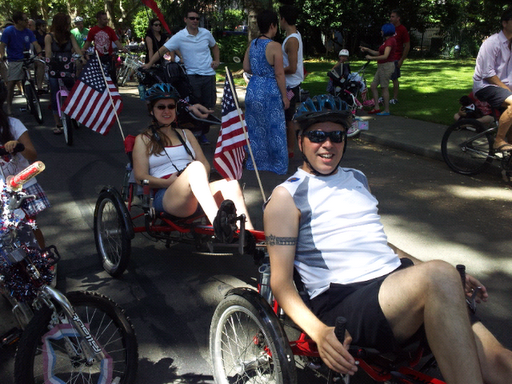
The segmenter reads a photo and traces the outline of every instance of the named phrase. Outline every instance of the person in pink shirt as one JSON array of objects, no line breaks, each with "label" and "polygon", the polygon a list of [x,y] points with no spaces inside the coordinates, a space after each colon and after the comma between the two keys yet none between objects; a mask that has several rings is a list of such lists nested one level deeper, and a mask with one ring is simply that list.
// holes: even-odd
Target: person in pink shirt
[{"label": "person in pink shirt", "polygon": [[512,124],[512,58],[511,54],[512,28],[512,8],[510,8],[502,14],[501,21],[502,31],[493,35],[486,39],[480,48],[476,62],[475,71],[473,77],[473,92],[476,97],[481,100],[486,101],[494,108],[506,108],[500,117],[498,131],[494,143],[494,149],[497,151],[512,151],[512,132],[510,128]]}]

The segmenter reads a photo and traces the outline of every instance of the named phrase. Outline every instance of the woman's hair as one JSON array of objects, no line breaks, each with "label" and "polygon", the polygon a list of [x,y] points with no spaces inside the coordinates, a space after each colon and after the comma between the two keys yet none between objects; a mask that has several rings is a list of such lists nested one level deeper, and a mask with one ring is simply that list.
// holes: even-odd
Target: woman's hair
[{"label": "woman's hair", "polygon": [[383,33],[383,37],[392,36],[395,34],[395,28],[393,24],[391,23],[387,23],[383,25],[381,29]]},{"label": "woman's hair", "polygon": [[154,22],[159,21],[159,19],[155,17],[156,18],[152,18],[149,22],[148,27],[146,31],[146,35],[148,36],[152,36],[154,35],[153,33],[152,26]]},{"label": "woman's hair", "polygon": [[3,82],[0,82],[0,143],[3,145],[9,141],[13,140],[14,138],[10,130],[10,124],[8,116],[3,109],[3,105],[7,98],[7,88]]},{"label": "woman's hair", "polygon": [[63,13],[59,13],[54,16],[51,28],[51,30],[54,34],[56,40],[61,44],[66,42],[70,39],[71,31],[70,33],[71,27],[71,20],[69,15]]},{"label": "woman's hair", "polygon": [[263,34],[267,33],[272,25],[278,25],[278,16],[276,12],[269,10],[264,10],[258,14],[257,18],[257,22],[260,33]]}]

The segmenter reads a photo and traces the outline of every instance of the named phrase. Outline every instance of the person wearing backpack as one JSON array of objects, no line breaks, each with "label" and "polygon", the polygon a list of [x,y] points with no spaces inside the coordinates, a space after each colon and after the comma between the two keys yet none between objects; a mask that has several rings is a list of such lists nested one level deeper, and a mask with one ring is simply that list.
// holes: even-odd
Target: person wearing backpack
[{"label": "person wearing backpack", "polygon": [[73,34],[71,34],[71,20],[69,15],[63,13],[59,13],[54,16],[51,31],[45,38],[45,47],[46,59],[49,70],[49,78],[51,98],[51,105],[56,126],[53,130],[53,134],[62,134],[63,130],[57,108],[57,93],[59,90],[59,78],[63,81],[65,86],[70,90],[73,86],[75,81],[75,68],[73,52],[80,54],[81,50]]}]

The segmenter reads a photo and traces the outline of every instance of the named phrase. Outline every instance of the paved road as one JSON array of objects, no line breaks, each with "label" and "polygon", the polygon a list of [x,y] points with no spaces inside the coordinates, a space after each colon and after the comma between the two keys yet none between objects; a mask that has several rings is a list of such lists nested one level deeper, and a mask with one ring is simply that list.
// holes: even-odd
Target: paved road
[{"label": "paved road", "polygon": [[[231,286],[255,285],[256,268],[250,259],[234,256],[214,257],[194,254],[190,246],[177,245],[168,249],[139,234],[132,244],[132,257],[129,269],[120,280],[111,279],[101,268],[96,253],[92,230],[92,216],[98,192],[104,184],[120,185],[126,160],[120,135],[115,126],[106,138],[83,128],[76,132],[76,141],[73,147],[67,147],[62,136],[55,136],[51,133],[50,114],[46,109],[46,127],[37,127],[28,114],[21,117],[29,128],[40,157],[47,165],[47,169],[38,179],[47,192],[54,207],[40,216],[40,224],[49,243],[57,244],[63,257],[59,267],[59,286],[64,292],[79,289],[94,290],[109,295],[125,307],[133,321],[138,335],[140,359],[138,383],[213,383],[208,354],[208,328],[215,306]],[[512,195],[509,185],[492,176],[464,177],[453,173],[441,162],[353,140],[344,161],[345,165],[363,170],[368,175],[373,193],[381,200],[380,209],[390,241],[412,254],[424,259],[441,257],[453,263],[465,263],[470,273],[475,271],[491,291],[491,300],[479,310],[483,319],[508,347],[512,347],[512,337],[508,329],[512,316],[512,306],[509,301],[512,284],[512,264],[510,260],[512,217]],[[135,88],[125,90],[125,105],[121,120],[126,134],[135,134],[147,124],[144,104],[134,95]],[[262,199],[253,173],[246,171],[242,180],[251,216],[256,225],[260,227]],[[12,372],[12,351],[0,351],[0,377],[2,383],[10,384]],[[263,172],[262,176],[266,197],[284,177]],[[0,329],[7,329],[14,324],[3,302],[0,306]],[[213,145],[204,149],[211,160]],[[290,169],[294,169],[300,161],[294,158]],[[209,137],[215,141],[215,131]]]}]

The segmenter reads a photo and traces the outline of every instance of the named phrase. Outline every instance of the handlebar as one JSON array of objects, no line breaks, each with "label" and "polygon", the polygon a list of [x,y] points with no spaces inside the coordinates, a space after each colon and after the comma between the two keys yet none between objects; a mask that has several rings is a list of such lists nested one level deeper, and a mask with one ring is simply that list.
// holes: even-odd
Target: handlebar
[{"label": "handlebar", "polygon": [[14,155],[16,153],[24,151],[25,147],[22,143],[18,143],[15,147],[13,151],[14,152],[7,152],[5,148],[6,147],[1,146],[0,149],[0,156],[4,156],[10,154]]},{"label": "handlebar", "polygon": [[7,179],[7,184],[10,188],[14,190],[18,190],[22,188],[23,184],[24,184],[37,175],[42,172],[45,168],[44,162],[37,161],[32,164],[20,172],[16,175],[12,177]]}]

